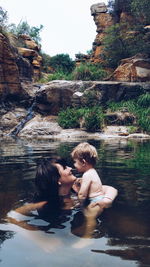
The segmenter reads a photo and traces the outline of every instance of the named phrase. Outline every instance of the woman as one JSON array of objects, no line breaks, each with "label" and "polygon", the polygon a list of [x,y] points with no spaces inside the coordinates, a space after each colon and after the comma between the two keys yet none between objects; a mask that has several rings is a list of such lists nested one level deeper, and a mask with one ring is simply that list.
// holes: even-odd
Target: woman
[{"label": "woman", "polygon": [[[38,202],[42,202],[43,207],[43,200],[45,206],[48,205],[50,211],[52,208],[53,212],[63,209],[71,208],[73,204],[71,200],[71,191],[78,192],[80,186],[80,182],[77,182],[81,179],[75,177],[72,173],[72,168],[67,166],[66,161],[60,158],[55,159],[47,160],[44,159],[41,164],[37,167],[37,171],[35,181],[37,191],[35,195],[34,201],[40,203]],[[97,205],[100,205],[102,209],[110,206],[117,195],[117,191],[114,187],[104,185],[103,188],[105,193],[105,197],[103,201],[92,203],[91,208],[93,208]],[[70,208],[69,206],[70,203]]]},{"label": "woman", "polygon": [[[63,210],[71,210],[77,203],[77,197],[75,200],[75,194],[72,192],[78,192],[79,186],[78,179],[72,173],[72,168],[67,166],[65,160],[60,158],[56,158],[54,159],[43,159],[39,165],[38,164],[35,180],[36,191],[33,199],[33,203],[28,204],[23,206],[16,209],[15,212],[25,215],[29,214],[30,211],[37,210],[41,218],[48,221],[52,219],[57,220]],[[91,213],[91,210],[94,211],[97,205],[100,205],[101,209],[108,208],[113,202],[117,195],[117,191],[115,188],[108,186],[103,186],[105,194],[106,194],[107,198],[100,202],[95,202],[90,208],[89,214],[85,214],[88,218],[90,213],[92,217],[96,217],[94,212]]]}]

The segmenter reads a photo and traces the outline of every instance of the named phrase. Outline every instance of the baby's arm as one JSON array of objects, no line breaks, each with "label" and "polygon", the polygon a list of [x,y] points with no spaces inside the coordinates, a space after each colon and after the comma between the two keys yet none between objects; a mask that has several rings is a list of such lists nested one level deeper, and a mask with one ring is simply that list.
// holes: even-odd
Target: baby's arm
[{"label": "baby's arm", "polygon": [[81,200],[85,200],[86,199],[88,195],[89,189],[91,182],[91,181],[90,177],[86,176],[83,176],[81,185],[80,189],[78,193],[78,198]]}]

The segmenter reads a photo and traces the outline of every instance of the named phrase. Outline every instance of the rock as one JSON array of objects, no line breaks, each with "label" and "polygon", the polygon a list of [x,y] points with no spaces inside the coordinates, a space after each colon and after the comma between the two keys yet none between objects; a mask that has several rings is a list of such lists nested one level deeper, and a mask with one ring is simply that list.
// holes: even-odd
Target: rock
[{"label": "rock", "polygon": [[38,54],[35,50],[22,47],[18,47],[18,50],[19,54],[26,58],[30,58],[29,59],[31,58],[32,59],[37,56],[38,56]]},{"label": "rock", "polygon": [[[9,99],[10,98],[18,101],[18,99],[22,98],[22,91],[21,82],[23,81],[27,81],[31,82],[32,80],[36,81],[40,78],[41,74],[41,63],[42,59],[37,50],[38,50],[36,45],[31,46],[35,49],[23,48],[19,47],[18,50],[15,47],[17,43],[18,41],[17,37],[12,35],[10,39],[7,38],[7,37],[0,33],[0,63],[1,61],[0,70],[0,101],[3,102],[9,95]],[[15,45],[15,46],[12,46],[12,44]]]},{"label": "rock", "polygon": [[105,3],[99,3],[97,4],[93,4],[90,9],[91,9],[91,14],[92,16],[96,14],[102,13],[106,13],[107,11],[107,5],[106,7]]},{"label": "rock", "polygon": [[26,48],[22,47],[17,47],[19,54],[24,58],[28,60],[31,66],[32,70],[32,77],[34,81],[36,81],[40,79],[41,75],[42,58],[39,54],[40,48],[37,43],[28,36],[26,35],[20,35],[19,38],[19,40],[25,44]]},{"label": "rock", "polygon": [[11,111],[7,112],[3,115],[1,117],[0,123],[0,127],[3,132],[3,134],[7,134],[11,131],[10,130],[17,126],[22,119],[25,118],[25,117],[27,113],[25,109],[23,108],[16,108]]},{"label": "rock", "polygon": [[118,126],[116,125],[114,126],[107,126],[103,128],[103,134],[106,135],[112,136],[116,135],[121,136],[128,136],[129,134],[129,130],[127,126],[121,126],[123,125]]},{"label": "rock", "polygon": [[46,112],[54,115],[58,113],[61,109],[64,109],[70,106],[72,106],[72,98],[73,94],[77,91],[83,91],[84,88],[90,84],[90,82],[85,83],[81,81],[66,81],[60,80],[62,81],[53,81],[48,83],[40,88],[36,95],[37,106],[39,111],[42,112]]},{"label": "rock", "polygon": [[121,60],[121,63],[114,72],[111,77],[111,80],[117,81],[136,82],[143,82],[150,81],[150,58],[147,56],[143,54],[138,54],[134,56],[133,57]]},{"label": "rock", "polygon": [[0,70],[0,96],[1,100],[4,99],[9,95],[15,96],[15,95],[20,93],[21,88],[20,83],[19,71],[15,60],[15,54],[8,40],[5,36],[0,33],[0,63],[1,61]]},{"label": "rock", "polygon": [[19,41],[24,42],[27,48],[38,51],[40,50],[40,46],[32,39],[31,38],[29,35],[22,34],[20,35],[19,36]]},{"label": "rock", "polygon": [[19,135],[21,137],[31,138],[34,137],[41,137],[39,136],[45,137],[53,135],[60,133],[62,129],[55,120],[54,117],[48,116],[43,117],[40,115],[36,115],[35,117],[28,122],[20,132]]},{"label": "rock", "polygon": [[127,136],[129,137],[127,138],[132,139],[132,138],[135,139],[150,139],[150,135],[141,133],[134,133]]},{"label": "rock", "polygon": [[100,105],[105,103],[108,101],[115,101],[117,102],[122,100],[126,100],[133,99],[137,97],[145,92],[150,90],[150,88],[145,86],[145,84],[141,83],[123,83],[111,81],[89,81],[91,82],[83,81],[64,81],[53,81],[46,84],[42,86],[37,90],[36,95],[36,103],[37,111],[43,114],[45,113],[55,115],[57,115],[60,110],[69,107],[77,106],[79,107],[86,106],[92,96],[92,102]]},{"label": "rock", "polygon": [[33,69],[31,64],[28,59],[25,58],[19,55],[18,56],[16,60],[17,65],[19,70],[19,74],[20,80],[22,82],[28,81],[26,82],[32,82],[33,76]]},{"label": "rock", "polygon": [[91,15],[92,15],[97,28],[96,30],[98,34],[97,34],[95,39],[93,43],[92,54],[91,58],[89,59],[94,63],[100,63],[104,62],[103,55],[103,53],[104,47],[102,43],[107,33],[106,34],[106,29],[112,25],[113,25],[113,18],[111,14],[107,13],[107,6],[104,4],[106,3],[98,3],[100,4],[95,4],[91,6]]},{"label": "rock", "polygon": [[110,125],[135,125],[136,121],[136,119],[134,115],[126,111],[125,112],[121,111],[117,111],[119,112],[110,112],[106,113],[105,118],[106,123]]}]

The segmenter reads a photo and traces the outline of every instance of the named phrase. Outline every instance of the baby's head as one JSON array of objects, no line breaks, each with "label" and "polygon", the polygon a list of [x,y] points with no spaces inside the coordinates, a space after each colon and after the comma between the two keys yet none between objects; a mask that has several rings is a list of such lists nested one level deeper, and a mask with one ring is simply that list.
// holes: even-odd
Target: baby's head
[{"label": "baby's head", "polygon": [[75,160],[80,160],[78,161],[82,162],[84,161],[92,166],[95,166],[98,156],[97,152],[95,147],[86,142],[82,142],[84,143],[81,143],[74,148],[71,154],[72,158]]}]

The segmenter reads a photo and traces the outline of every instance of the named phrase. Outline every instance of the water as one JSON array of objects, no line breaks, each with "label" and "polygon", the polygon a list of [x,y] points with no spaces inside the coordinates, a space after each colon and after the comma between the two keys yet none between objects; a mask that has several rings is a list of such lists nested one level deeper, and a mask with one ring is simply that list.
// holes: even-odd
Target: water
[{"label": "water", "polygon": [[[150,266],[150,229],[149,225],[150,219],[150,141],[132,141],[120,140],[90,141],[90,143],[96,146],[99,154],[99,161],[97,165],[103,184],[108,184],[118,188],[119,194],[112,207],[104,212],[100,217],[101,222],[97,225],[95,235],[90,239],[83,239],[84,225],[84,220],[82,214],[78,209],[71,211],[63,216],[57,225],[52,225],[38,217],[36,211],[30,216],[19,215],[12,211],[17,207],[22,205],[31,199],[34,189],[34,179],[36,166],[42,157],[46,158],[54,155],[58,155],[69,158],[71,150],[78,143],[48,142],[37,141],[30,142],[22,140],[8,138],[8,140],[1,140],[0,148],[1,154],[0,159],[0,206],[1,210],[0,215],[0,266],[5,267],[20,266],[25,267],[36,266],[49,267],[78,266],[95,267],[100,266],[104,267],[111,266]],[[7,214],[11,219],[9,223],[5,219]],[[70,159],[68,164],[72,164]]]}]

